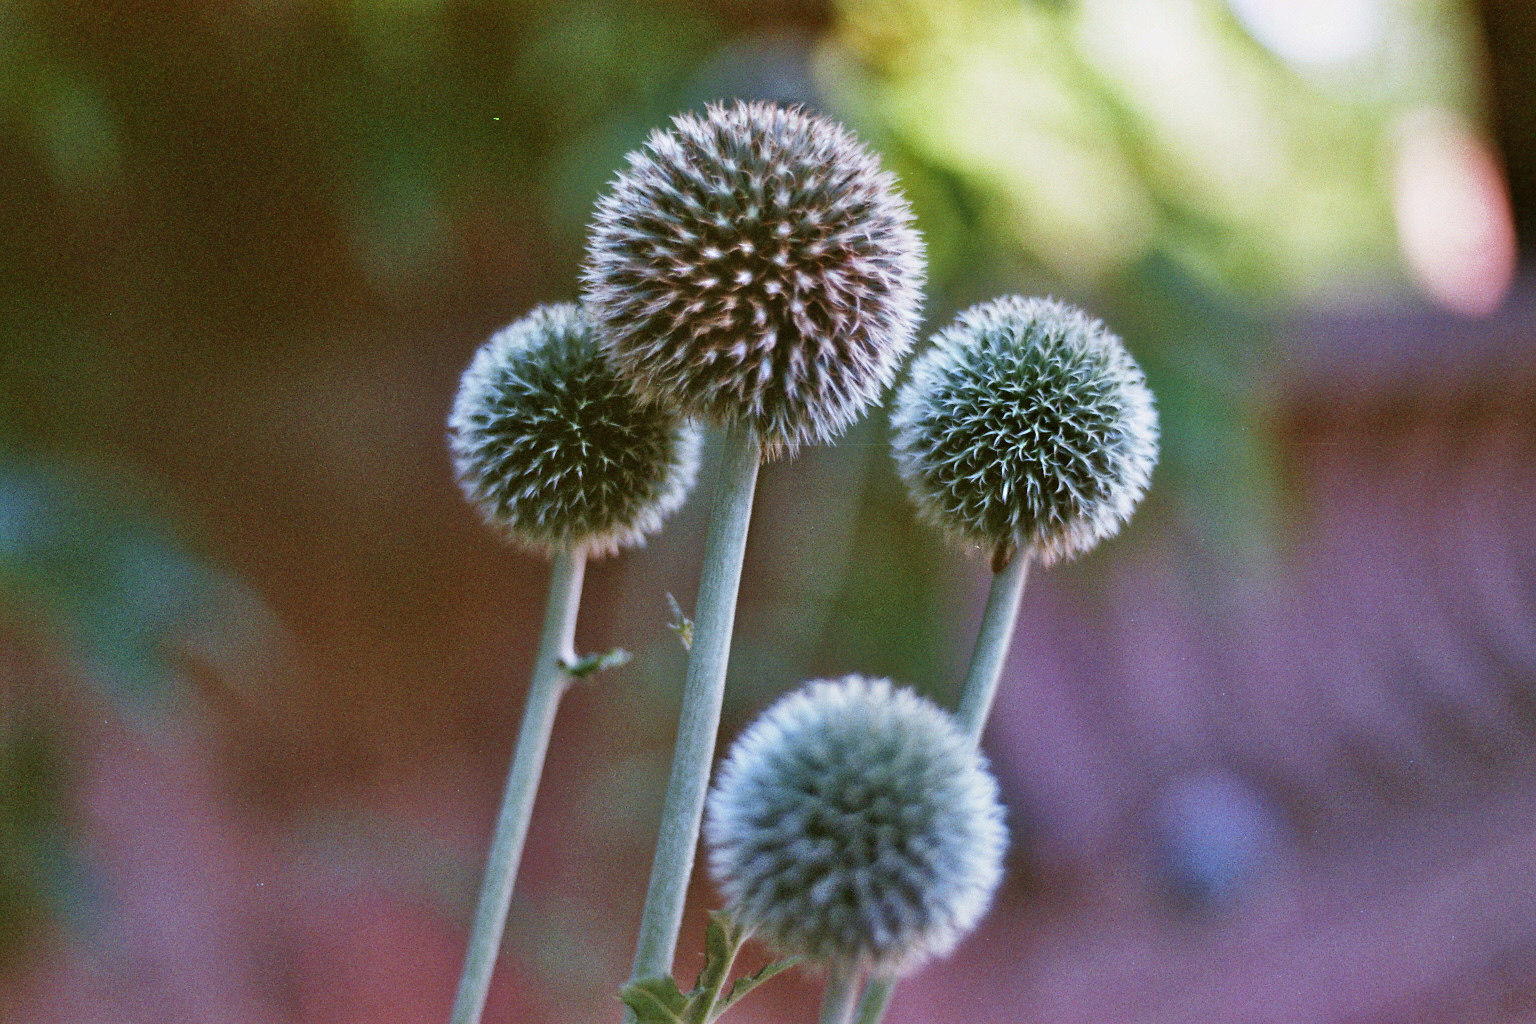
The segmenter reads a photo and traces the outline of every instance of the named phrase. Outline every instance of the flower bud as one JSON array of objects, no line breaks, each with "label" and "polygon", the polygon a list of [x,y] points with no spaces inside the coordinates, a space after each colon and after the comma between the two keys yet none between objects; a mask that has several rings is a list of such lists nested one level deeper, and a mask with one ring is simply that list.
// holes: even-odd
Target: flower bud
[{"label": "flower bud", "polygon": [[914,362],[910,380],[898,390],[892,421],[896,465],[921,516],[961,544],[988,547],[1003,565],[1019,546],[1043,564],[1081,554],[1119,530],[1145,492],[1158,452],[1158,418],[1143,373],[1118,339],[1100,321],[1055,300],[1013,296],[974,306],[933,338],[933,347]]},{"label": "flower bud", "polygon": [[901,973],[932,957],[947,954],[984,914],[1001,876],[1006,836],[995,782],[974,745],[942,710],[906,689],[894,689],[888,681],[851,676],[835,681],[816,681],[777,702],[734,743],[709,797],[705,827],[710,867],[733,917],[782,954],[803,955],[815,967]]},{"label": "flower bud", "polygon": [[515,543],[541,554],[580,549],[603,555],[640,542],[681,504],[693,482],[698,462],[698,432],[669,408],[638,395],[598,348],[590,319],[574,304],[543,306],[493,336],[476,354],[463,378],[449,421],[450,447],[460,487],[487,523]]}]

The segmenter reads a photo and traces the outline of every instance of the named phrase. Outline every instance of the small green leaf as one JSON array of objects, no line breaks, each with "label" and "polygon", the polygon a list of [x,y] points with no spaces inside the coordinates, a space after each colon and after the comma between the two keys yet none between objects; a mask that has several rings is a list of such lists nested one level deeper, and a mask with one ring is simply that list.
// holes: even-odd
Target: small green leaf
[{"label": "small green leaf", "polygon": [[798,963],[803,958],[796,956],[768,964],[754,974],[738,978],[721,1004],[717,1016],[723,1013],[749,992],[767,980]]},{"label": "small green leaf", "polygon": [[670,592],[666,594],[673,620],[668,623],[668,628],[675,633],[685,650],[690,650],[693,639],[693,621],[684,614],[676,598]]},{"label": "small green leaf", "polygon": [[574,661],[560,659],[559,666],[566,674],[577,680],[582,680],[596,672],[626,664],[631,658],[630,653],[620,647],[607,652],[583,656]]},{"label": "small green leaf", "polygon": [[715,1019],[718,1015],[714,1008],[728,976],[743,937],[734,926],[729,916],[722,911],[713,911],[710,916],[705,943],[705,963],[689,996],[689,1012],[702,1024]]},{"label": "small green leaf", "polygon": [[747,937],[748,931],[737,926],[726,912],[716,911],[711,914],[706,934],[705,963],[692,990],[685,995],[672,977],[657,977],[629,983],[620,990],[619,998],[637,1014],[637,1024],[714,1024],[727,1009],[756,986],[798,962],[798,957],[770,964],[751,976],[738,978],[723,1002],[720,997],[736,956]]},{"label": "small green leaf", "polygon": [[706,962],[695,987],[720,987],[728,973],[745,937],[735,926],[729,915],[722,911],[712,911],[706,933],[705,948]]},{"label": "small green leaf", "polygon": [[620,989],[618,998],[636,1013],[637,1024],[693,1024],[691,1019],[683,1015],[687,1001],[671,976],[663,976],[629,982]]}]

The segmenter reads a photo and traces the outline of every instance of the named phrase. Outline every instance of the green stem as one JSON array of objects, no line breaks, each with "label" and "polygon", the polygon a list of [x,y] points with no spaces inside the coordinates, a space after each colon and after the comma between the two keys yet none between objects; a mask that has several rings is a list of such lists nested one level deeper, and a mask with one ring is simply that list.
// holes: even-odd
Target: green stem
[{"label": "green stem", "polygon": [[750,426],[735,426],[727,431],[713,517],[707,535],[676,746],[631,977],[634,981],[669,975],[681,924],[688,881],[692,870],[716,742],[743,558],[761,452],[757,438]]},{"label": "green stem", "polygon": [[821,1011],[820,1024],[851,1024],[859,991],[858,986],[859,974],[858,970],[847,968],[836,968],[828,976],[825,994]]},{"label": "green stem", "polygon": [[974,742],[979,742],[994,699],[1010,647],[1028,571],[1029,557],[1026,552],[1016,552],[1008,564],[994,575],[978,636],[956,713],[958,723]]},{"label": "green stem", "polygon": [[[1009,651],[1028,572],[1029,554],[1018,550],[1004,567],[994,575],[978,636],[956,713],[956,720],[973,742],[979,744]],[[879,1024],[894,990],[895,978],[888,977],[873,979],[866,988],[859,1009],[857,1024]]]},{"label": "green stem", "polygon": [[451,1024],[479,1024],[499,947],[557,708],[568,681],[560,662],[573,660],[572,644],[586,561],[585,551],[557,553],[553,561],[544,621],[521,727],[494,833],[462,973],[450,1019]]},{"label": "green stem", "polygon": [[865,990],[859,1006],[859,1011],[855,1024],[879,1024],[894,990],[895,980],[893,976],[871,978]]}]

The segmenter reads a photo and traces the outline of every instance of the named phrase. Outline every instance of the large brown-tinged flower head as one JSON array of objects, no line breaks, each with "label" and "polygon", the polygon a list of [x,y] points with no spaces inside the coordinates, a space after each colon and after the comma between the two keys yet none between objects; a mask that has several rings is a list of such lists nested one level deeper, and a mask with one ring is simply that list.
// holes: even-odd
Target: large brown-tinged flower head
[{"label": "large brown-tinged flower head", "polygon": [[648,394],[716,424],[751,424],[768,451],[828,440],[840,434],[889,384],[916,331],[924,272],[923,245],[893,178],[843,127],[818,116],[765,103],[738,103],[675,117],[672,129],[655,131],[599,201],[583,270],[584,299],[616,364]]},{"label": "large brown-tinged flower head", "polygon": [[628,380],[617,373],[597,345],[591,323],[579,306],[563,304],[540,307],[492,337],[477,353],[464,375],[449,421],[451,452],[461,489],[488,524],[519,545],[542,554],[581,549],[591,554],[604,554],[639,543],[681,504],[694,480],[698,461],[698,433],[672,409],[635,393]]}]

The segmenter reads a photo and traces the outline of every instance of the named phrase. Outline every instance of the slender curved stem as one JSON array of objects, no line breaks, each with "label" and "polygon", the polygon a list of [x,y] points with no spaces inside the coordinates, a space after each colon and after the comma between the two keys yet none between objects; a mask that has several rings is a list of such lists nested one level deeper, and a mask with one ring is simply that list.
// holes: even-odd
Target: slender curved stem
[{"label": "slender curved stem", "polygon": [[994,699],[1010,647],[1028,571],[1029,557],[1026,552],[1017,552],[1005,567],[994,575],[976,643],[956,713],[956,720],[974,742],[979,742]]},{"label": "slender curved stem", "polygon": [[558,704],[569,680],[559,662],[573,658],[572,644],[586,561],[585,551],[558,553],[553,560],[544,622],[520,731],[492,841],[464,965],[450,1020],[452,1024],[479,1024],[500,943]]},{"label": "slender curved stem", "polygon": [[715,508],[707,537],[674,758],[631,976],[634,981],[670,974],[695,853],[717,736],[740,577],[761,452],[755,432],[748,426],[735,426],[726,432],[720,478],[715,497]]},{"label": "slender curved stem", "polygon": [[[977,639],[956,713],[956,719],[961,728],[979,745],[1011,644],[1028,571],[1029,556],[1027,552],[1016,552],[1008,564],[994,574]],[[871,979],[862,997],[856,1024],[879,1024],[894,990],[895,978],[888,977]]]},{"label": "slender curved stem", "polygon": [[825,994],[820,1017],[820,1024],[852,1024],[854,1009],[858,999],[860,972],[850,968],[839,968],[833,970],[828,976]]}]

